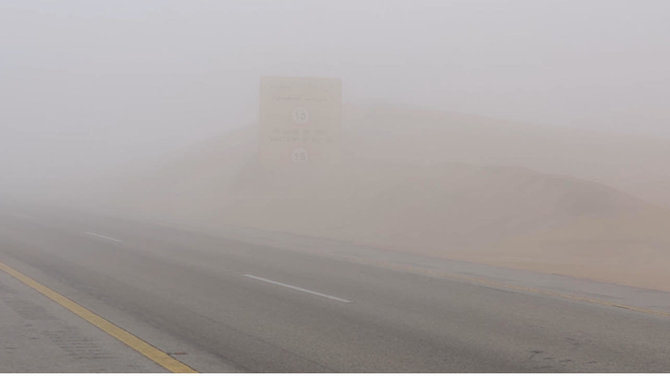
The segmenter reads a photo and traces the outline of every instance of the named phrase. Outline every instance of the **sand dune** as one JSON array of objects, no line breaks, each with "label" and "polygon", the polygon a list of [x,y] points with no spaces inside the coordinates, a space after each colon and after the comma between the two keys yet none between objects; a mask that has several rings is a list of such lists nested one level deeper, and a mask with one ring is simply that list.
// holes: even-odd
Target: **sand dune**
[{"label": "sand dune", "polygon": [[[131,210],[190,223],[223,226],[229,224],[358,242],[391,249],[546,271],[648,287],[670,289],[670,279],[666,272],[670,266],[670,237],[665,229],[670,222],[670,211],[649,202],[654,195],[651,189],[643,201],[644,192],[618,175],[624,167],[612,162],[622,135],[609,136],[607,143],[594,134],[578,134],[571,131],[539,128],[482,118],[382,106],[347,108],[344,127],[343,160],[332,165],[289,165],[279,169],[268,169],[257,161],[256,127],[242,128],[200,148],[175,157],[174,161],[125,184],[114,204],[118,210]],[[619,151],[617,162],[638,149],[627,142]],[[652,147],[640,156],[650,159],[661,152]]]}]

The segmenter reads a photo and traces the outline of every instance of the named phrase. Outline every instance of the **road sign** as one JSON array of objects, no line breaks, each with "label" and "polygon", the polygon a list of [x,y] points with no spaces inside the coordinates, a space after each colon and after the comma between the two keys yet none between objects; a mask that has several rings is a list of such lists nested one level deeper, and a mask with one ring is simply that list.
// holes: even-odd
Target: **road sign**
[{"label": "road sign", "polygon": [[342,87],[340,79],[296,77],[262,77],[260,87],[260,110],[259,157],[263,163],[275,166],[287,164],[302,163],[316,164],[333,162],[339,160],[340,145],[342,94]]}]

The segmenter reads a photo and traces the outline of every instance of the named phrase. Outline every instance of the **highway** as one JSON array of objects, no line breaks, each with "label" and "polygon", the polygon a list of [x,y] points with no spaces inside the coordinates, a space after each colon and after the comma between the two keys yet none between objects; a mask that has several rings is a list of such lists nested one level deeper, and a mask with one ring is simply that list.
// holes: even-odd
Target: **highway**
[{"label": "highway", "polygon": [[213,234],[154,223],[72,212],[5,206],[0,213],[0,263],[15,271],[112,323],[113,329],[103,330],[5,271],[0,271],[0,372],[162,372],[171,370],[109,334],[123,329],[134,336],[136,342],[148,345],[198,372],[670,372],[670,293],[659,292],[442,260],[435,260],[312,239],[294,247],[290,241],[260,232],[256,242],[252,231],[240,237]]}]

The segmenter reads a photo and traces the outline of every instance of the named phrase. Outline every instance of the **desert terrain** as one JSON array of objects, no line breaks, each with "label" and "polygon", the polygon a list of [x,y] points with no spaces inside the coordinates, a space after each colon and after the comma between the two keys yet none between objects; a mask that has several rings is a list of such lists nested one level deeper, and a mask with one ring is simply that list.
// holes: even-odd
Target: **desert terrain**
[{"label": "desert terrain", "polygon": [[97,203],[113,212],[132,213],[172,222],[214,228],[237,226],[344,241],[400,251],[551,273],[655,289],[670,290],[670,234],[666,230],[670,223],[669,196],[670,173],[661,162],[670,158],[666,140],[522,124],[481,117],[382,104],[345,105],[340,160],[326,164],[289,164],[279,168],[264,166],[258,159],[258,127],[250,125],[171,155],[162,165],[137,167],[121,186],[104,184],[106,201]]}]

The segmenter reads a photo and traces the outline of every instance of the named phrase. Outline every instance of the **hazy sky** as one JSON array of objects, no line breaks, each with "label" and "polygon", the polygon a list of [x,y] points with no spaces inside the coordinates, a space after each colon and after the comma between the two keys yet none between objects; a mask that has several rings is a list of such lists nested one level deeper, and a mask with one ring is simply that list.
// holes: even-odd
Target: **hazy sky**
[{"label": "hazy sky", "polygon": [[670,1],[617,0],[437,1],[275,1],[171,1],[121,0],[107,1],[58,1],[0,0],[0,168],[5,182],[100,169],[134,159],[151,157],[256,120],[258,79],[262,75],[308,75],[342,77],[346,102],[381,100],[551,125],[597,128],[670,135]]}]

